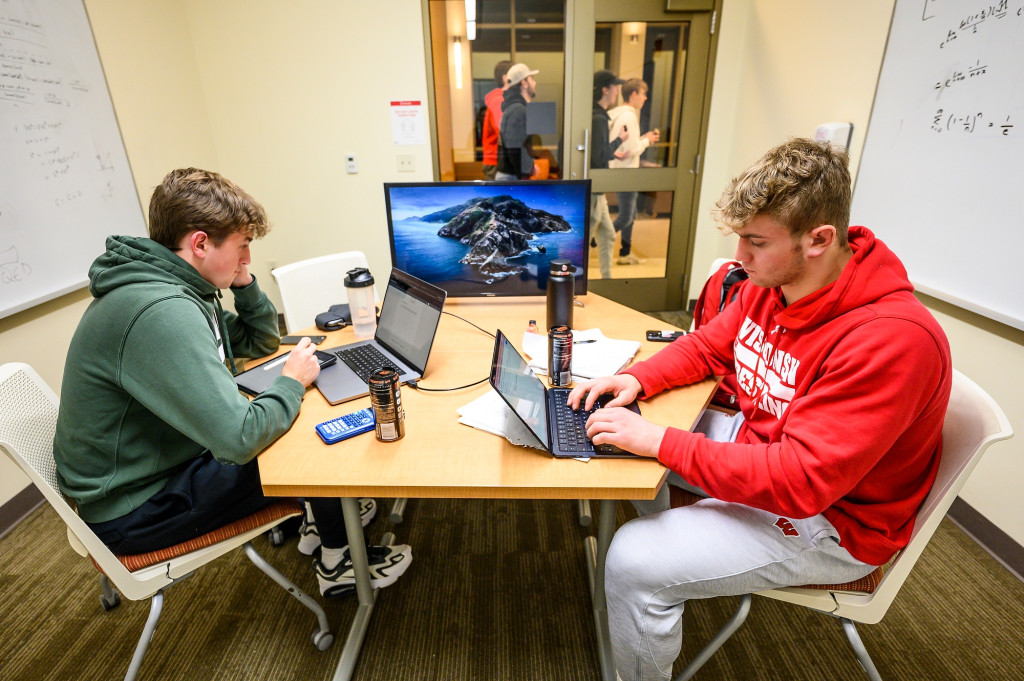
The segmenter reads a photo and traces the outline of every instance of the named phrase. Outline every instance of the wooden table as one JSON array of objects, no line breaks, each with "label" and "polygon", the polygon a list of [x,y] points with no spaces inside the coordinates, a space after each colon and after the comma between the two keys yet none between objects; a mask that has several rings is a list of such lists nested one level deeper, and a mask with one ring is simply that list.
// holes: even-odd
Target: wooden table
[{"label": "wooden table", "polygon": [[[337,681],[350,679],[377,595],[370,587],[357,501],[358,497],[568,499],[601,501],[597,541],[588,536],[588,562],[602,676],[609,681],[615,680],[608,635],[604,588],[604,557],[614,531],[615,505],[618,500],[652,500],[667,477],[667,470],[654,459],[597,459],[586,463],[555,459],[539,450],[515,446],[500,437],[457,423],[456,409],[491,390],[487,382],[494,339],[468,322],[492,332],[500,328],[520,350],[522,333],[533,318],[541,328],[545,323],[545,299],[537,298],[454,299],[447,302],[421,387],[442,389],[484,380],[474,387],[448,392],[422,392],[403,386],[401,393],[406,413],[404,439],[384,444],[367,433],[332,446],[323,445],[313,428],[319,423],[370,405],[367,397],[331,407],[314,388],[307,391],[299,417],[291,429],[259,456],[260,475],[266,495],[341,497],[361,602],[333,679]],[[651,356],[665,345],[645,341],[644,330],[666,328],[665,323],[591,293],[580,298],[585,307],[575,307],[573,328],[580,330],[599,327],[607,337],[641,341],[639,359]],[[709,380],[659,395],[641,404],[643,415],[655,423],[691,428],[706,406],[717,383]],[[355,340],[350,329],[331,332],[320,347],[327,349]]]}]

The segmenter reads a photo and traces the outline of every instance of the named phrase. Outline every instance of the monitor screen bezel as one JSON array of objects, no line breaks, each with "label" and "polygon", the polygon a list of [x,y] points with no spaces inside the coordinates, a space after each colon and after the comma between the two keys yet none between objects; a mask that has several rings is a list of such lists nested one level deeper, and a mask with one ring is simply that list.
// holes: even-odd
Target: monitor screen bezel
[{"label": "monitor screen bezel", "polygon": [[[585,202],[583,218],[583,263],[578,263],[575,275],[575,295],[585,295],[588,290],[588,277],[590,249],[590,234],[592,183],[591,179],[575,179],[571,180],[494,180],[457,181],[443,182],[431,181],[387,182],[383,183],[384,190],[390,254],[393,267],[399,267],[397,257],[395,232],[392,218],[391,195],[391,187],[442,187],[446,186],[481,187],[527,185],[576,185],[585,187]],[[536,296],[544,296],[547,292],[539,286],[526,291],[516,292],[493,292],[482,289],[478,292],[454,291],[447,291],[449,298],[499,297]],[[430,281],[433,285],[440,286],[441,282]]]}]

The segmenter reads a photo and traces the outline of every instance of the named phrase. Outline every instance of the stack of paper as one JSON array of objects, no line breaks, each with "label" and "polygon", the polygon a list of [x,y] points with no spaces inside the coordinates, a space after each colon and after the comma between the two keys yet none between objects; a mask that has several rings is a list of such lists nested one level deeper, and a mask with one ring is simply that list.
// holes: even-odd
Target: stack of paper
[{"label": "stack of paper", "polygon": [[[460,423],[504,437],[514,445],[530,447],[547,452],[546,448],[526,426],[514,415],[506,402],[492,389],[487,393],[457,410]],[[589,457],[575,457],[576,461],[585,462],[590,461]]]},{"label": "stack of paper", "polygon": [[506,402],[492,388],[489,392],[457,410],[460,423],[504,437],[514,444],[522,446],[529,446],[546,451],[545,447],[537,439],[513,413]]},{"label": "stack of paper", "polygon": [[[641,345],[639,341],[618,340],[605,337],[597,328],[580,331],[573,330],[572,373],[574,381],[613,375],[629,363],[639,350]],[[536,373],[546,375],[548,370],[547,363],[547,335],[524,332],[522,347],[526,355],[530,357],[529,365]]]}]

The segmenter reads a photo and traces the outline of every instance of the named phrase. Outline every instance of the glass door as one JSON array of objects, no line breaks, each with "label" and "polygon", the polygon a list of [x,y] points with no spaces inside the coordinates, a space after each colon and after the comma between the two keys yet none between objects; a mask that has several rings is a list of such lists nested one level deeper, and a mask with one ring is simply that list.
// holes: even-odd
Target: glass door
[{"label": "glass door", "polygon": [[[721,0],[423,0],[430,83],[428,94],[437,181],[493,178],[494,141],[488,146],[487,98],[501,92],[499,64],[523,63],[538,72],[532,106],[547,111],[548,126],[534,131],[535,179],[591,179],[607,221],[595,231],[588,266],[591,290],[640,310],[675,310],[685,306],[700,179],[700,157],[705,139],[714,45],[714,17]],[[620,80],[615,101],[605,103],[610,122],[630,130],[619,151],[631,152],[594,168],[593,92],[595,72],[608,70]]]},{"label": "glass door", "polygon": [[[594,190],[589,276],[591,290],[640,310],[679,309],[683,308],[697,212],[694,203],[699,191],[700,155],[705,136],[707,88],[710,78],[714,2],[650,0],[569,0],[567,34],[566,94],[568,121],[565,129],[567,178],[591,178]],[[666,11],[666,6],[680,6],[683,11]]]}]

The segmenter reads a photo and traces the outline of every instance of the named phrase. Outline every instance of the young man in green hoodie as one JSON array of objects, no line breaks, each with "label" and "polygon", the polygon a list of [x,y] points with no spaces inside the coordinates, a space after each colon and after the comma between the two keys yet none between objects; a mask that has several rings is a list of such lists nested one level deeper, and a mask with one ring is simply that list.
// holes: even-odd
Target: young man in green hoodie
[{"label": "young man in green hoodie", "polygon": [[[320,372],[308,338],[296,345],[271,387],[252,401],[239,394],[232,375],[235,356],[261,357],[279,347],[277,311],[249,271],[251,240],[264,236],[270,228],[263,208],[248,193],[216,173],[191,168],[172,171],[155,190],[150,205],[150,238],[110,236],[105,251],[90,267],[90,291],[94,297],[70,342],[53,450],[61,490],[77,503],[78,513],[116,554],[138,554],[181,543],[250,514],[274,500],[263,496],[255,456],[289,429],[298,414],[305,390]],[[314,565],[324,596],[354,591],[354,577],[339,499],[310,499],[309,503],[323,545]],[[379,588],[393,583],[411,563],[411,547],[369,547],[372,583]],[[224,287],[233,291],[236,314],[222,309],[220,301]]]}]

